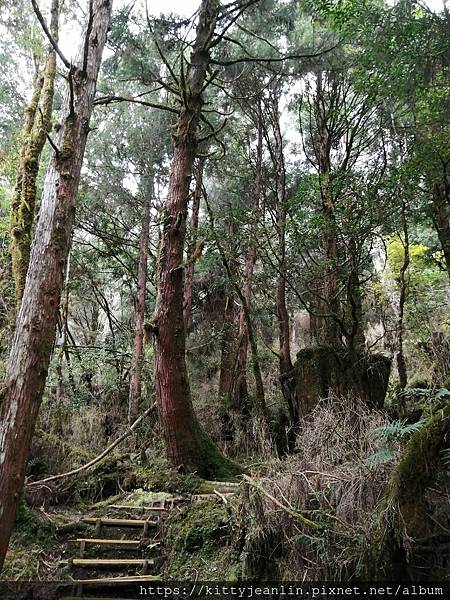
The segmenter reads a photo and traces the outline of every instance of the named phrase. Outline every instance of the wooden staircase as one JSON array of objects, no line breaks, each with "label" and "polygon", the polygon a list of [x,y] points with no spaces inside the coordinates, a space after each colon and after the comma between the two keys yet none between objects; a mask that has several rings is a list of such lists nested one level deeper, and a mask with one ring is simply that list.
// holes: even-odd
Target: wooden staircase
[{"label": "wooden staircase", "polygon": [[[74,556],[68,561],[73,571],[73,595],[67,598],[81,598],[85,588],[106,587],[139,583],[147,581],[161,580],[161,575],[155,571],[163,560],[155,553],[162,543],[159,538],[162,521],[175,506],[174,499],[163,500],[149,506],[124,506],[110,505],[107,510],[115,516],[84,516],[80,521],[95,528],[93,537],[80,537],[70,541],[78,546],[78,556]],[[138,517],[128,516],[138,512]],[[119,513],[128,514],[120,517]]]},{"label": "wooden staircase", "polygon": [[[112,504],[107,507],[108,514],[104,516],[85,515],[80,521],[94,528],[93,536],[76,538],[70,542],[78,545],[78,555],[69,559],[68,563],[73,570],[72,585],[72,596],[66,596],[64,600],[70,600],[84,598],[96,598],[100,600],[112,600],[101,596],[105,596],[104,590],[114,590],[118,586],[125,592],[127,586],[153,581],[161,581],[162,576],[158,571],[163,561],[161,554],[157,552],[163,542],[161,538],[164,520],[177,506],[180,502],[195,502],[208,497],[219,497],[225,504],[234,492],[234,488],[211,494],[198,494],[187,498],[179,497],[168,497],[145,506],[116,505]],[[87,589],[88,596],[83,595]]]}]

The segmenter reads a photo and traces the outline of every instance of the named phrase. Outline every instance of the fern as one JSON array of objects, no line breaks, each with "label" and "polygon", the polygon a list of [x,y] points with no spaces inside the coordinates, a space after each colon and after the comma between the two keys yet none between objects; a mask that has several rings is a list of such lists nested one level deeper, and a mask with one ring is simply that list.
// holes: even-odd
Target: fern
[{"label": "fern", "polygon": [[418,430],[425,424],[426,420],[421,420],[414,423],[408,423],[403,420],[395,420],[388,424],[377,428],[373,432],[374,436],[385,441],[396,441],[405,439]]},{"label": "fern", "polygon": [[369,467],[375,467],[381,464],[388,462],[394,458],[394,453],[391,449],[387,448],[382,448],[374,453],[368,456],[364,459],[364,463]]},{"label": "fern", "polygon": [[450,396],[450,391],[446,388],[429,389],[425,388],[407,388],[398,393],[399,397],[406,399],[424,398],[431,401],[437,401],[445,397]]}]

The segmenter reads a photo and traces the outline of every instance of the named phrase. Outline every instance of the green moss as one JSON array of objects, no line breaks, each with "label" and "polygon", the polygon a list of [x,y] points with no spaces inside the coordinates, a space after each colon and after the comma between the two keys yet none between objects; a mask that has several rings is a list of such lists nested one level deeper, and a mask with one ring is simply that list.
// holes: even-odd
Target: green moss
[{"label": "green moss", "polygon": [[221,501],[212,498],[200,501],[187,507],[170,521],[167,533],[167,545],[171,549],[167,570],[170,576],[182,578],[192,576],[195,572],[203,579],[218,579],[235,580],[239,569],[238,558],[231,545],[232,517]]},{"label": "green moss", "polygon": [[371,542],[367,552],[368,577],[397,577],[407,572],[409,564],[414,562],[414,555],[420,548],[419,539],[427,537],[431,525],[426,511],[425,493],[436,479],[443,464],[442,451],[450,447],[450,403],[448,400],[445,405],[434,413],[426,425],[415,432],[408,443],[392,476],[374,527]]},{"label": "green moss", "polygon": [[199,493],[202,485],[203,480],[195,474],[182,475],[171,470],[166,466],[162,469],[160,465],[154,465],[145,464],[135,468],[134,473],[136,477],[136,483],[146,491],[167,493],[171,494],[175,493],[180,494],[192,494]]},{"label": "green moss", "polygon": [[404,527],[408,535],[415,537],[426,527],[426,518],[424,496],[426,490],[436,478],[442,457],[442,451],[450,446],[449,432],[450,428],[450,401],[445,406],[434,414],[426,425],[417,431],[412,437],[406,448],[394,473],[391,483],[389,498],[392,504],[398,505]]},{"label": "green moss", "polygon": [[243,468],[223,455],[206,433],[201,430],[199,432],[203,463],[203,470],[198,474],[207,479],[223,481],[228,480],[233,481],[244,472]]},{"label": "green moss", "polygon": [[56,537],[54,529],[52,525],[39,519],[34,512],[29,509],[23,500],[19,505],[14,529],[9,546],[8,551],[1,575],[3,580],[36,579],[37,577],[40,565],[40,559],[43,553],[54,545]]}]

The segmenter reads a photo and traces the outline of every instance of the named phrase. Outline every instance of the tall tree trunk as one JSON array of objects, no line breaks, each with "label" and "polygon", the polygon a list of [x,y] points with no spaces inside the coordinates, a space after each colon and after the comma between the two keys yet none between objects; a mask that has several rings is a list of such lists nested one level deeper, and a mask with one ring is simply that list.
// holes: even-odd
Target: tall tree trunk
[{"label": "tall tree trunk", "polygon": [[138,279],[134,315],[133,353],[130,370],[130,380],[128,414],[128,419],[130,424],[138,418],[140,410],[142,369],[143,363],[143,350],[145,307],[148,264],[148,253],[150,221],[150,204],[153,193],[153,182],[151,177],[149,183],[144,192],[144,211],[140,241],[138,272]]},{"label": "tall tree trunk", "polygon": [[439,182],[435,182],[433,186],[433,195],[432,202],[433,220],[444,255],[445,264],[450,278],[450,223],[449,219],[450,203],[450,184],[448,180],[446,180]]},{"label": "tall tree trunk", "polygon": [[205,161],[204,156],[198,160],[197,167],[195,187],[193,198],[190,233],[190,241],[187,254],[187,263],[185,275],[183,313],[184,323],[186,334],[188,331],[190,322],[192,302],[193,285],[195,262],[200,257],[196,255],[201,252],[201,247],[197,247],[198,228],[200,203],[203,189],[203,173]]},{"label": "tall tree trunk", "polygon": [[42,398],[53,345],[75,210],[75,203],[100,64],[110,21],[112,0],[93,0],[92,17],[83,52],[83,67],[71,68],[71,93],[67,94],[63,105],[60,130],[56,140],[58,151],[53,154],[46,174],[39,218],[34,238],[22,302],[18,317],[4,385],[1,391],[0,422],[0,567],[4,560],[24,479],[27,460],[32,437]]},{"label": "tall tree trunk", "polygon": [[337,318],[339,310],[337,295],[338,285],[337,269],[338,259],[336,227],[336,222],[334,214],[334,198],[331,186],[331,162],[330,158],[331,146],[331,141],[328,126],[323,90],[322,73],[317,74],[317,91],[315,107],[318,132],[318,161],[322,202],[322,211],[325,223],[324,246],[324,267],[323,312],[327,315],[322,321],[324,330],[320,341],[338,349],[341,345]]},{"label": "tall tree trunk", "polygon": [[247,366],[249,339],[249,334],[246,315],[246,310],[250,311],[252,290],[252,279],[257,256],[257,251],[256,247],[257,243],[257,227],[260,208],[260,202],[262,186],[262,143],[263,139],[262,116],[260,101],[257,110],[257,140],[255,174],[255,179],[252,194],[252,222],[245,266],[245,271],[242,295],[245,300],[246,308],[242,302],[239,317],[239,342],[237,354],[236,369],[236,376],[233,397],[233,408],[240,411],[245,410],[248,403]]},{"label": "tall tree trunk", "polygon": [[[219,395],[222,400],[223,408],[227,411],[232,404],[233,386],[235,375],[236,358],[238,330],[236,303],[236,291],[232,281],[228,281],[221,340],[221,354],[219,384]],[[234,274],[236,271],[236,256],[234,240],[236,239],[237,227],[234,219],[231,216],[225,225],[227,234],[229,241],[230,262]]]},{"label": "tall tree trunk", "polygon": [[296,385],[292,380],[292,373],[293,369],[290,344],[290,322],[286,299],[286,181],[282,134],[279,119],[278,97],[274,95],[272,99],[272,118],[275,143],[274,154],[274,159],[276,191],[276,225],[278,237],[278,274],[276,294],[276,305],[279,333],[279,377],[283,395],[288,407],[291,422],[296,422],[298,418],[298,411],[295,396]]},{"label": "tall tree trunk", "polygon": [[402,197],[401,214],[401,220],[403,232],[403,239],[404,257],[402,266],[400,272],[400,289],[399,308],[397,326],[397,342],[398,342],[396,359],[399,378],[399,385],[401,390],[405,390],[407,383],[407,371],[404,353],[404,311],[408,290],[408,279],[407,275],[410,261],[409,246],[409,235],[407,219],[407,205],[405,199]]},{"label": "tall tree trunk", "polygon": [[[30,104],[27,108],[22,136],[23,136],[21,154],[16,181],[15,192],[11,207],[11,249],[12,271],[15,288],[17,311],[22,299],[29,262],[36,201],[36,184],[41,153],[46,141],[46,136],[50,133],[56,70],[56,53],[50,43],[43,74],[37,74],[33,96]],[[59,0],[52,0],[51,11],[50,31],[54,40],[58,39]]]},{"label": "tall tree trunk", "polygon": [[229,289],[227,295],[224,314],[224,319],[222,331],[221,354],[219,382],[219,396],[223,399],[229,402],[232,389],[234,374],[234,365],[236,354],[235,340],[237,331],[236,322],[236,309],[233,290],[231,288],[231,284],[229,284]]},{"label": "tall tree trunk", "polygon": [[[265,400],[265,396],[260,365],[256,338],[251,318],[250,309],[243,291],[236,280],[228,259],[214,228],[214,216],[208,201],[206,201],[207,208],[211,221],[216,244],[221,256],[229,281],[241,303],[241,309],[244,316],[249,345],[251,349],[253,374],[255,381],[255,411],[257,415],[263,419],[264,425],[267,425],[267,410]],[[235,408],[231,397],[229,404],[231,408]],[[243,407],[238,407],[241,411]]]},{"label": "tall tree trunk", "polygon": [[164,224],[158,271],[157,298],[154,319],[152,324],[155,342],[156,383],[158,411],[170,464],[174,467],[187,472],[196,472],[203,477],[217,478],[226,477],[237,472],[238,468],[224,457],[200,427],[193,409],[185,357],[185,333],[183,317],[183,254],[186,232],[186,224],[189,189],[197,144],[196,133],[200,118],[203,102],[202,93],[210,60],[210,49],[219,11],[219,0],[202,0],[196,34],[186,75],[186,88],[183,92],[184,103],[180,111],[174,137],[174,148],[169,180],[169,190],[164,212]]}]

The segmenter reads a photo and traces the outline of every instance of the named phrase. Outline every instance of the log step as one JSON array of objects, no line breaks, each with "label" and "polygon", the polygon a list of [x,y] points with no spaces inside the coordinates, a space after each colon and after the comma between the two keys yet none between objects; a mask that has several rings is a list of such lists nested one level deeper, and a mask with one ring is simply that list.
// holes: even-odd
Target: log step
[{"label": "log step", "polygon": [[170,508],[165,507],[161,506],[144,506],[134,505],[136,506],[128,505],[130,506],[124,505],[110,505],[110,508],[114,509],[123,510],[134,510],[164,512],[169,512]]},{"label": "log step", "polygon": [[71,582],[74,584],[91,585],[101,585],[111,583],[122,583],[126,584],[133,583],[138,583],[144,581],[161,581],[162,579],[161,573],[158,575],[139,575],[129,576],[115,577],[111,577],[92,579],[75,579]]},{"label": "log step", "polygon": [[128,528],[126,527],[135,528],[133,527],[139,528],[147,526],[157,526],[157,521],[153,521],[142,519],[134,519],[104,518],[86,517],[81,520],[85,523],[95,525],[99,525],[113,527],[121,527]]},{"label": "log step", "polygon": [[100,567],[117,566],[140,565],[138,566],[153,565],[154,563],[154,559],[96,559],[73,558],[71,561],[72,565],[78,567],[89,567],[93,566]]},{"label": "log step", "polygon": [[138,540],[129,540],[127,539],[123,540],[111,539],[83,538],[77,538],[76,540],[72,540],[73,543],[95,544],[98,545],[124,546],[129,547],[138,547],[141,545],[146,547],[147,549],[156,547],[161,544],[158,542],[147,544]]},{"label": "log step", "polygon": [[116,546],[139,547],[140,543],[140,540],[122,540],[112,539],[82,538],[77,538],[76,540],[72,540],[72,542],[88,544],[107,545]]}]

